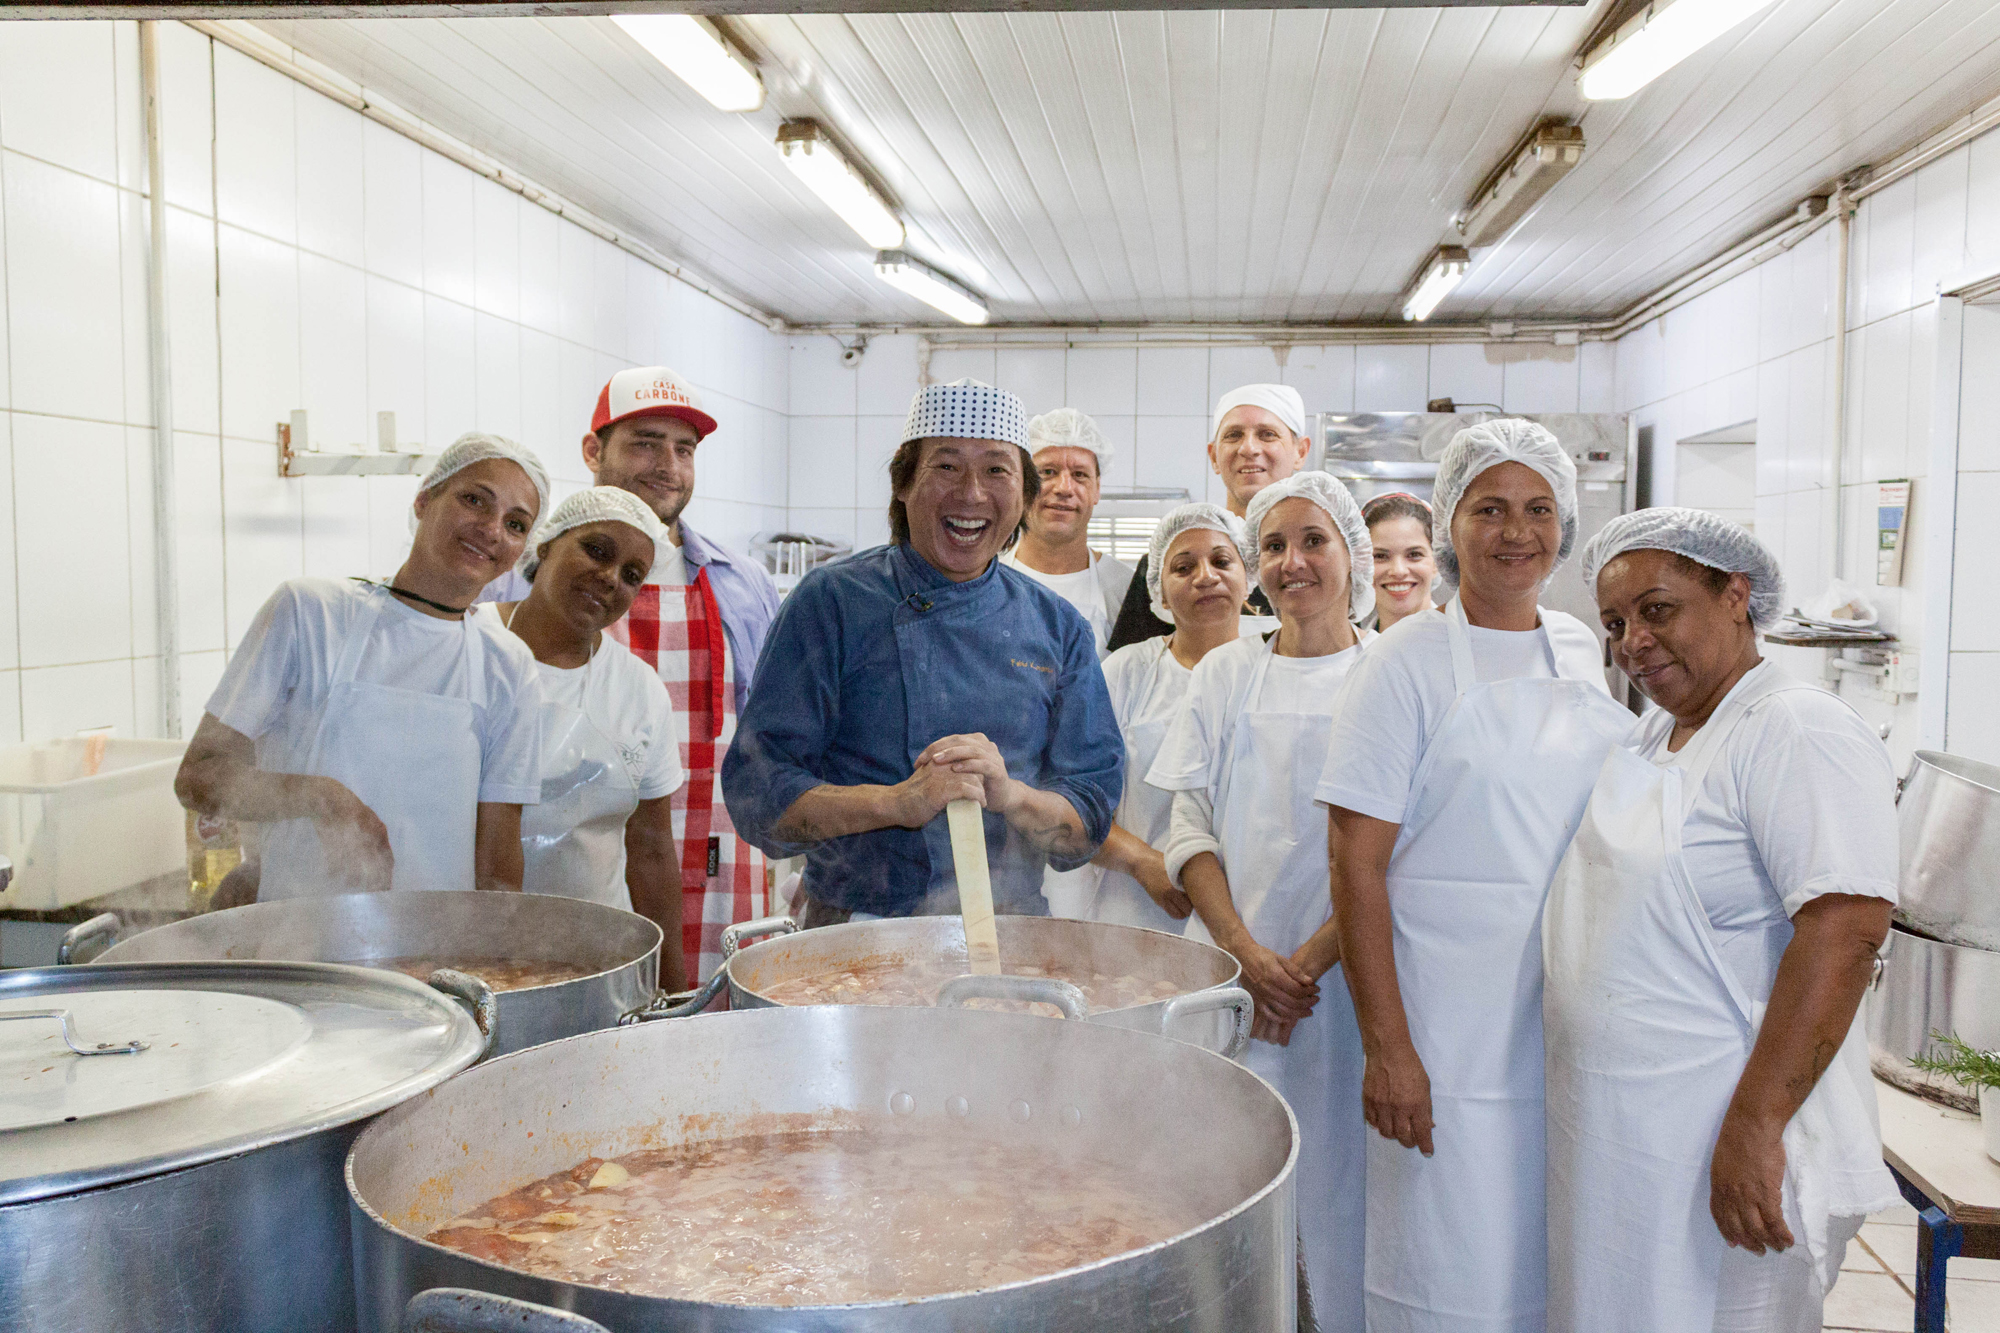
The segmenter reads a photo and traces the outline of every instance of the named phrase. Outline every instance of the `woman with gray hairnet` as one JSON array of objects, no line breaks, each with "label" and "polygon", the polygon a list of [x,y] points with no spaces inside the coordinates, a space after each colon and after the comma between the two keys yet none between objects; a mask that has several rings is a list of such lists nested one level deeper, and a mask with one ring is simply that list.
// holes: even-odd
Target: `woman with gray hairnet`
[{"label": "woman with gray hairnet", "polygon": [[1243,984],[1257,1000],[1252,1041],[1242,1063],[1280,1089],[1299,1123],[1299,1234],[1315,1312],[1326,1328],[1362,1327],[1363,1126],[1351,1113],[1360,1096],[1362,1053],[1346,988],[1332,972],[1339,960],[1313,788],[1343,683],[1374,636],[1357,628],[1373,608],[1372,546],[1358,506],[1340,482],[1320,471],[1271,482],[1249,501],[1246,518],[1259,580],[1280,621],[1274,634],[1235,639],[1211,651],[1193,671],[1187,706],[1176,720],[1145,781],[1175,793],[1165,863],[1195,908],[1187,937],[1217,944],[1240,961]]},{"label": "woman with gray hairnet", "polygon": [[1608,694],[1594,635],[1574,618],[1538,605],[1538,594],[1576,539],[1575,467],[1550,432],[1525,420],[1497,419],[1460,431],[1443,454],[1435,486],[1437,563],[1458,590],[1442,613],[1408,616],[1381,637],[1350,681],[1314,796],[1330,808],[1329,850],[1340,953],[1367,1057],[1359,1110],[1378,1134],[1366,1136],[1368,1325],[1414,1333],[1539,1333],[1545,1319],[1546,1241],[1539,926],[1545,892],[1605,755],[1633,720]]},{"label": "woman with gray hairnet", "polygon": [[1607,760],[1548,896],[1544,925],[1551,1329],[1559,1333],[1804,1333],[1821,1328],[1823,1299],[1863,1218],[1899,1197],[1882,1161],[1867,1050],[1857,1013],[1896,900],[1897,854],[1893,768],[1884,744],[1836,694],[1792,680],[1759,656],[1757,634],[1777,621],[1785,593],[1776,560],[1747,530],[1710,512],[1662,507],[1614,518],[1584,552],[1584,584],[1594,592],[1615,662],[1657,705]]},{"label": "woman with gray hairnet", "polygon": [[176,793],[196,812],[260,824],[261,900],[379,889],[521,888],[520,807],[539,801],[538,685],[534,657],[520,639],[467,615],[477,593],[518,559],[545,505],[547,478],[531,452],[498,437],[473,434],[452,444],[420,486],[412,508],[416,527],[407,559],[385,582],[304,578],[284,581],[259,611],[216,687],[176,778]]}]

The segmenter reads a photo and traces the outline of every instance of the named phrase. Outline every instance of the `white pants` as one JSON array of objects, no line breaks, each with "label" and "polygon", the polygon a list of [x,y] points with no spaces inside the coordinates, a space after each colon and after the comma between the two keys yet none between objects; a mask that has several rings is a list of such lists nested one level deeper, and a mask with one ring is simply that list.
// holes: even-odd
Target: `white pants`
[{"label": "white pants", "polygon": [[[1724,1251],[1719,1276],[1713,1333],[1819,1333],[1823,1324],[1823,1306],[1828,1285],[1822,1286],[1822,1275],[1815,1272],[1802,1243],[1786,1251],[1756,1255],[1734,1246]],[[1865,1219],[1835,1217],[1829,1220],[1829,1266],[1838,1272],[1838,1261]]]}]

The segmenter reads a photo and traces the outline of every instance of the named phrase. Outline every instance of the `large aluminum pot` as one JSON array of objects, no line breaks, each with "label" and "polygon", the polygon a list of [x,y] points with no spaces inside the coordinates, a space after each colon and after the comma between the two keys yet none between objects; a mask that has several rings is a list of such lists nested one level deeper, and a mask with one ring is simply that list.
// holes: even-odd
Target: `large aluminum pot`
[{"label": "large aluminum pot", "polygon": [[[1087,1014],[1087,1021],[1149,1032],[1167,1032],[1172,1009],[1171,1035],[1232,1055],[1240,1051],[1241,1040],[1230,1023],[1194,1017],[1201,1007],[1179,1003],[1189,996],[1235,986],[1242,970],[1232,955],[1212,945],[1148,929],[1062,918],[1004,915],[995,919],[1003,971],[1029,965],[1057,975],[1130,975],[1176,983],[1177,994],[1157,1001]],[[770,918],[736,927],[724,937],[725,963],[707,987],[711,993],[727,985],[731,1010],[777,1006],[768,991],[783,982],[855,966],[897,962],[929,964],[947,973],[969,971],[961,916],[944,915],[877,920],[801,931],[787,918]],[[677,1007],[676,1012],[694,1012],[706,1002],[698,992],[695,999]],[[742,940],[760,935],[772,936],[739,949]]]},{"label": "large aluminum pot", "polygon": [[[854,1006],[759,1009],[620,1028],[535,1048],[479,1067],[384,1117],[358,1140],[348,1162],[363,1333],[392,1333],[413,1298],[432,1288],[465,1288],[578,1313],[620,1333],[706,1333],[1024,1329],[1060,1333],[1126,1329],[1290,1333],[1296,1323],[1295,1224],[1296,1124],[1280,1096],[1242,1067],[1190,1044],[1098,1024],[1055,1022],[1016,1013]],[[1212,1215],[1202,1225],[1154,1246],[1046,1277],[980,1291],[895,1302],[831,1306],[743,1307],[642,1296],[530,1276],[432,1245],[419,1237],[479,1203],[582,1160],[769,1126],[773,1113],[844,1128],[918,1128],[1013,1142],[1057,1143],[1197,1191]]]},{"label": "large aluminum pot", "polygon": [[[251,904],[159,926],[119,942],[98,956],[101,962],[227,960],[257,959],[368,964],[388,959],[419,957],[575,963],[593,969],[588,976],[547,985],[499,992],[498,1049],[502,1053],[608,1026],[658,1000],[658,953],[663,933],[653,921],[612,907],[551,895],[471,891],[423,891],[352,894]],[[98,924],[94,918],[64,942],[67,954]]]},{"label": "large aluminum pot", "polygon": [[1946,941],[2000,951],[2000,767],[1937,751],[1918,751],[1902,784],[1898,804],[1900,854],[1899,915],[1923,933]]},{"label": "large aluminum pot", "polygon": [[[0,1122],[0,1329],[132,1333],[348,1333],[356,1315],[342,1163],[367,1118],[435,1085],[479,1057],[486,1041],[458,999],[401,975],[368,969],[300,963],[200,963],[60,967],[0,973],[0,1076],[8,1087]],[[476,1007],[491,997],[469,977],[440,974]]]},{"label": "large aluminum pot", "polygon": [[1895,924],[1887,941],[1885,957],[1876,974],[1866,1010],[1872,1069],[1881,1077],[1912,1092],[1971,1112],[1979,1109],[1972,1093],[1957,1083],[1917,1070],[1909,1061],[1933,1047],[1933,1031],[1952,1034],[1981,1049],[2000,1049],[2000,953],[1931,939]]}]

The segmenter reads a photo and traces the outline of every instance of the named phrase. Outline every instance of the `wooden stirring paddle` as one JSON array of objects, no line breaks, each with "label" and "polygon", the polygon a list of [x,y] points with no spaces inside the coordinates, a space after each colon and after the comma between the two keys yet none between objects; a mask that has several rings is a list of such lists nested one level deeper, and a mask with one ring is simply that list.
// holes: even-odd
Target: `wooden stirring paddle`
[{"label": "wooden stirring paddle", "polygon": [[998,975],[1001,971],[983,821],[983,807],[969,798],[950,800],[946,809],[971,974]]}]

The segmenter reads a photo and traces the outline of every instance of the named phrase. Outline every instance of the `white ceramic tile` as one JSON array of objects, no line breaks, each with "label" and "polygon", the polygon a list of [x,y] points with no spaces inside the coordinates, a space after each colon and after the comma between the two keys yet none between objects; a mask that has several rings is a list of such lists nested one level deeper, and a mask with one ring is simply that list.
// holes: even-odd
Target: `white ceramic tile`
[{"label": "white ceramic tile", "polygon": [[170,206],[168,213],[169,265],[168,286],[169,328],[174,423],[177,429],[214,432],[220,428],[216,322],[217,316],[214,226],[208,219]]},{"label": "white ceramic tile", "polygon": [[1428,347],[1424,345],[1384,344],[1367,344],[1357,347],[1355,406],[1356,412],[1421,412],[1428,402]]},{"label": "white ceramic tile", "polygon": [[299,320],[301,404],[307,411],[309,434],[318,449],[374,449],[376,431],[367,411],[368,387],[366,275],[358,268],[307,252],[299,255]]},{"label": "white ceramic tile", "polygon": [[1758,299],[1758,359],[1762,362],[1786,355],[1795,349],[1795,322],[1792,308],[1794,263],[1793,251],[1780,251],[1778,255],[1757,266],[1750,275],[1757,285]]},{"label": "white ceramic tile", "polygon": [[368,271],[419,288],[424,284],[424,226],[423,150],[411,140],[372,122],[363,125],[364,175],[364,239]]},{"label": "white ceramic tile", "polygon": [[1789,481],[1790,398],[1790,357],[1783,357],[1761,365],[1757,372],[1757,404],[1755,418],[1756,494],[1761,497],[1783,494]]},{"label": "white ceramic tile", "polygon": [[140,94],[141,76],[138,45],[139,25],[133,21],[115,21],[110,24],[112,31],[112,84],[114,101],[113,126],[116,162],[115,181],[122,189],[143,195],[150,189],[143,102]]},{"label": "white ceramic tile", "polygon": [[220,220],[287,243],[296,242],[298,201],[295,91],[299,87],[292,80],[218,43],[214,53],[216,121],[215,154],[217,207]]},{"label": "white ceramic tile", "polygon": [[1137,355],[1137,415],[1180,416],[1209,414],[1214,402],[1208,392],[1208,350],[1204,348],[1139,348]]},{"label": "white ceramic tile", "polygon": [[1956,651],[2000,651],[2000,582],[1983,573],[2000,567],[2000,525],[1992,521],[2000,501],[2000,472],[1961,473],[1957,488],[1957,520],[1954,527],[1954,569],[1966,573],[1952,580],[1951,648]]},{"label": "white ceramic tile", "polygon": [[857,533],[856,512],[855,508],[793,507],[788,510],[791,527],[811,535],[831,538],[852,544]]},{"label": "white ceramic tile", "polygon": [[1758,279],[1755,273],[1745,273],[1725,284],[1715,292],[1718,299],[1716,337],[1710,352],[1712,371],[1717,375],[1738,373],[1757,364],[1760,359],[1760,310]]},{"label": "white ceramic tile", "polygon": [[32,742],[72,735],[81,730],[110,726],[116,736],[135,736],[133,665],[129,658],[21,671],[20,682],[22,738]]},{"label": "white ceramic tile", "polygon": [[119,249],[117,263],[120,279],[120,302],[118,362],[123,388],[123,420],[132,424],[150,424],[153,418],[152,401],[150,318],[150,214],[146,199],[138,193],[120,190],[116,199],[119,222]]},{"label": "white ceramic tile", "polygon": [[1864,340],[1850,339],[1862,349],[1854,368],[1860,379],[1856,447],[1860,469],[1857,481],[1904,477],[1911,393],[1910,376],[1910,312],[1901,311],[1867,327]]},{"label": "white ceramic tile", "polygon": [[[670,281],[662,295],[663,304],[655,341],[657,364],[665,365],[684,375],[691,375],[693,366],[705,363],[705,354],[700,345],[706,335],[707,317],[702,308],[706,299],[685,284]],[[790,338],[785,338],[787,364],[783,374],[789,376]]]},{"label": "white ceramic tile", "polygon": [[[20,659],[20,633],[17,600],[17,546],[14,517],[16,510],[12,470],[10,465],[4,475],[0,475],[0,667],[11,668],[18,666]],[[12,447],[11,415],[0,411],[0,464],[7,463]],[[28,552],[29,559],[42,567],[54,567],[57,558],[44,550]]]},{"label": "white ceramic tile", "polygon": [[357,267],[365,263],[365,183],[363,118],[332,100],[301,90],[297,106],[298,241],[301,247]]},{"label": "white ceramic tile", "polygon": [[[1914,211],[1914,252],[1911,300],[1920,305],[1934,298],[1940,280],[1956,277],[1967,269],[1967,192],[1969,177],[1969,152],[1963,147],[1925,166],[1917,172]],[[1982,219],[1982,225],[1992,226],[1991,217]]]},{"label": "white ceramic tile", "polygon": [[[790,396],[793,413],[798,416],[827,416],[852,415],[857,409],[857,373],[840,363],[841,347],[833,338],[826,336],[800,336],[792,340],[790,355]],[[991,383],[991,354],[987,352],[988,372],[983,378]],[[941,378],[935,358],[932,367],[933,378]],[[906,398],[902,410],[907,413],[908,403]]]},{"label": "white ceramic tile", "polygon": [[11,25],[0,32],[0,145],[110,182],[116,179],[116,94],[111,23],[101,22],[42,22]]},{"label": "white ceramic tile", "polygon": [[1299,390],[1308,413],[1352,411],[1354,388],[1355,350],[1353,345],[1295,346],[1290,349],[1282,372],[1282,381]]},{"label": "white ceramic tile", "polygon": [[175,432],[175,472],[179,638],[184,652],[221,651],[226,647],[224,590],[225,576],[223,506],[220,443],[214,435]]},{"label": "white ceramic tile", "polygon": [[1832,573],[1833,520],[1832,493],[1827,490],[1792,491],[1787,498],[1781,565],[1796,600],[1803,602],[1815,596],[1824,589]]},{"label": "white ceramic tile", "polygon": [[[132,653],[131,557],[126,499],[126,441],[123,427],[15,413],[12,418],[15,544],[26,577],[19,578],[20,665],[39,667],[126,657]],[[90,540],[79,540],[75,509],[78,479],[85,474],[115,509],[109,520],[91,525]],[[88,589],[88,614],[79,614],[78,589]],[[61,578],[38,576],[37,572],[60,564]]]},{"label": "white ceramic tile", "polygon": [[2000,266],[2000,227],[1992,226],[1992,219],[2000,216],[2000,137],[1989,133],[1968,144],[1967,223],[1965,234],[1967,270],[1991,270]]},{"label": "white ceramic tile", "polygon": [[475,373],[476,397],[474,421],[477,429],[518,440],[522,431],[522,412],[520,332],[517,323],[478,312],[475,317],[476,356]]},{"label": "white ceramic tile", "polygon": [[[930,367],[930,383],[945,383],[967,377],[991,384],[996,382],[996,354],[991,348],[972,348],[939,349],[933,352]],[[791,390],[791,410],[795,413],[804,414],[814,409],[811,400],[801,396],[801,382],[795,370]],[[795,354],[800,341],[795,339],[793,343]]]},{"label": "white ceramic tile", "polygon": [[1660,332],[1659,391],[1664,397],[1676,396],[1703,382],[1707,369],[1705,353],[1709,308],[1699,299],[1667,312],[1656,321]]},{"label": "white ceramic tile", "polygon": [[[917,336],[904,334],[872,337],[855,372],[857,412],[868,415],[903,415],[907,413],[910,401],[918,389]],[[785,404],[765,400],[761,405],[787,411]]]},{"label": "white ceramic tile", "polygon": [[206,710],[206,704],[219,684],[226,665],[226,654],[221,650],[182,653],[180,683],[184,734],[190,734]]},{"label": "white ceramic tile", "polygon": [[367,478],[356,477],[317,478],[301,488],[302,571],[305,575],[338,579],[369,574],[369,524]]},{"label": "white ceramic tile", "polygon": [[1065,353],[1058,347],[1028,349],[1002,348],[996,352],[996,384],[1019,395],[1030,417],[1066,405]]},{"label": "white ceramic tile", "polygon": [[1461,404],[1480,403],[1504,406],[1503,365],[1492,353],[1500,349],[1481,344],[1455,343],[1433,345],[1429,350],[1427,399],[1448,397]]},{"label": "white ceramic tile", "polygon": [[559,397],[559,355],[557,342],[552,336],[529,327],[520,330],[520,440],[544,458],[545,463],[553,462],[557,455],[575,453],[578,439],[588,425],[587,413],[580,426],[569,419],[575,414],[562,412]]},{"label": "white ceramic tile", "polygon": [[836,506],[850,507],[857,503],[856,422],[852,416],[794,416],[789,427],[790,455],[787,500],[789,509]]},{"label": "white ceramic tile", "polygon": [[1731,514],[1754,509],[1756,446],[1741,444],[1683,444],[1678,445],[1675,491],[1676,504]]},{"label": "white ceramic tile", "polygon": [[167,196],[169,203],[207,216],[213,209],[212,170],[212,101],[210,40],[184,25],[170,22],[158,28],[161,76],[161,123]]},{"label": "white ceramic tile", "polygon": [[1927,476],[1930,468],[1932,410],[1936,372],[1937,309],[1935,301],[1915,307],[1910,313],[1910,335],[1906,440],[1903,475],[1914,478]]},{"label": "white ceramic tile", "polygon": [[1165,417],[1140,415],[1135,422],[1136,438],[1134,446],[1134,483],[1140,487],[1178,487],[1187,490],[1190,499],[1201,499],[1206,494],[1211,468],[1206,454],[1208,418],[1204,416]]},{"label": "white ceramic tile", "polygon": [[890,528],[885,505],[859,508],[855,512],[855,528],[854,547],[858,551],[889,544],[890,538]]},{"label": "white ceramic tile", "polygon": [[543,207],[523,204],[517,212],[519,270],[520,274],[519,317],[523,324],[550,334],[558,332],[561,325],[559,232],[566,224]]},{"label": "white ceramic tile", "polygon": [[1783,494],[1759,495],[1754,512],[1754,530],[1764,544],[1775,552],[1784,549],[1784,540],[1787,500]]},{"label": "white ceramic tile", "polygon": [[304,488],[314,482],[281,478],[272,464],[272,447],[257,442],[229,439],[222,441],[225,550],[225,634],[232,653],[260,608],[281,581],[302,575],[301,518]]},{"label": "white ceramic tile", "polygon": [[608,375],[600,377],[595,356],[586,348],[572,342],[562,341],[557,344],[559,373],[557,406],[560,420],[573,429],[578,439],[587,431],[597,398],[608,381]]},{"label": "white ceramic tile", "polygon": [[2000,305],[1965,305],[1961,347],[1958,467],[1962,470],[2000,471],[2000,394],[1993,393],[1992,386],[2000,380]]},{"label": "white ceramic tile", "polygon": [[366,280],[367,413],[363,424],[371,444],[377,440],[379,413],[394,412],[396,442],[403,446],[425,445],[440,449],[444,442],[430,440],[425,409],[425,362],[424,299],[420,291],[394,281],[370,275]]},{"label": "white ceramic tile", "polygon": [[1752,364],[1713,382],[1709,389],[1709,403],[1710,419],[1720,425],[1733,425],[1754,420],[1758,405],[1757,382],[1757,368]]},{"label": "white ceramic tile", "polygon": [[1866,242],[1859,267],[1860,321],[1871,323],[1912,304],[1912,282],[1915,251],[1915,228],[1916,178],[1907,176],[1867,199],[1861,207],[1865,213]]},{"label": "white ceramic tile", "polygon": [[1093,417],[1110,450],[1110,457],[1101,474],[1101,486],[1105,489],[1123,489],[1135,486],[1136,418],[1128,413],[1115,415],[1106,414]]},{"label": "white ceramic tile", "polygon": [[427,294],[470,306],[476,297],[473,187],[478,179],[470,172],[438,154],[424,153],[421,160],[422,191],[423,285]]},{"label": "white ceramic tile", "polygon": [[118,191],[114,187],[13,153],[0,158],[6,217],[6,254],[11,400],[16,408],[109,420],[121,419],[124,411],[121,377],[106,374],[106,353],[116,356],[123,343]]},{"label": "white ceramic tile", "polygon": [[659,270],[635,260],[627,275],[628,289],[625,309],[626,329],[623,345],[632,365],[661,365],[665,317],[671,306],[669,291],[673,279]]},{"label": "white ceramic tile", "polygon": [[2000,694],[2000,652],[1952,652],[1950,657],[1945,748],[1957,755],[1989,764],[2000,764],[2000,711],[1992,703]]},{"label": "white ceramic tile", "polygon": [[1603,342],[1583,342],[1578,349],[1578,411],[1606,413],[1619,411],[1617,376],[1618,344]]},{"label": "white ceramic tile", "polygon": [[567,340],[588,347],[594,346],[593,330],[595,290],[595,238],[575,226],[559,225],[558,240],[557,294],[559,303],[559,326],[555,331]]},{"label": "white ceramic tile", "polygon": [[[895,457],[905,418],[899,416],[855,417],[854,476],[854,504],[863,509],[881,509],[889,503],[889,460]],[[808,418],[793,417],[790,436],[792,456],[797,457],[799,449],[797,423]],[[813,498],[794,489],[791,495],[802,501]]]},{"label": "white ceramic tile", "polygon": [[1502,404],[1509,413],[1565,413],[1579,411],[1580,347],[1524,344],[1505,348],[1502,357]]},{"label": "white ceramic tile", "polygon": [[521,292],[520,255],[522,202],[519,195],[491,181],[475,178],[473,185],[476,307],[482,311],[511,320],[519,317]]},{"label": "white ceramic tile", "polygon": [[[604,241],[592,237],[594,293],[592,346],[630,364],[631,357],[623,345],[626,331],[627,273],[630,266],[638,262]],[[713,346],[712,342],[704,340],[704,346]],[[697,378],[706,378],[696,371]]]},{"label": "white ceramic tile", "polygon": [[476,364],[474,312],[465,306],[433,296],[424,297],[425,443],[434,450],[443,447],[474,427],[477,417],[476,390]]},{"label": "white ceramic tile", "polygon": [[127,427],[124,433],[125,454],[123,512],[129,556],[126,578],[130,610],[131,643],[130,656],[156,659],[160,649],[159,631],[158,538],[154,515],[155,435],[151,428]]},{"label": "white ceramic tile", "polygon": [[407,556],[411,542],[412,507],[419,482],[418,477],[368,477],[369,566],[378,577],[394,572]]},{"label": "white ceramic tile", "polygon": [[1137,352],[1131,348],[1109,348],[1078,346],[1069,349],[1065,367],[1065,404],[1093,416],[1131,415],[1135,409],[1137,390]]},{"label": "white ceramic tile", "polygon": [[1209,397],[1211,403],[1232,390],[1248,384],[1282,382],[1282,372],[1274,349],[1260,346],[1250,347],[1219,346],[1209,349]]},{"label": "white ceramic tile", "polygon": [[275,427],[301,404],[297,251],[292,247],[225,225],[219,228],[219,308],[223,429],[226,434],[275,446]]},{"label": "white ceramic tile", "polygon": [[20,673],[15,670],[0,672],[0,743],[12,743],[22,740],[20,696]]},{"label": "white ceramic tile", "polygon": [[1809,487],[1826,487],[1832,485],[1835,451],[1831,428],[1831,405],[1828,400],[1832,351],[1831,341],[1821,341],[1807,345],[1786,359],[1787,400],[1786,489],[1795,491]]}]

